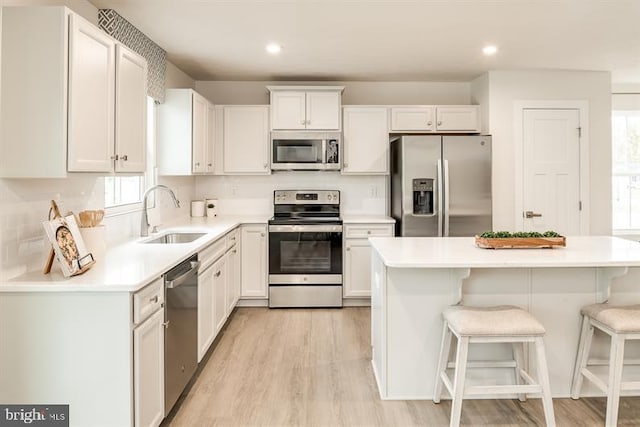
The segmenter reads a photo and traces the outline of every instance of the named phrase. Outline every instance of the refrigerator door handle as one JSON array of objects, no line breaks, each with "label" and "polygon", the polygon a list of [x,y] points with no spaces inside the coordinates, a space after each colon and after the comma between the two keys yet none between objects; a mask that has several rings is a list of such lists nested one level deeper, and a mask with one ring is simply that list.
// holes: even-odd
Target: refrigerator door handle
[{"label": "refrigerator door handle", "polygon": [[443,176],[444,184],[444,196],[443,194],[444,202],[443,206],[444,214],[444,222],[443,235],[448,238],[449,234],[449,207],[450,209],[449,202],[449,165],[448,160],[445,159],[443,162],[444,164],[444,172]]},{"label": "refrigerator door handle", "polygon": [[437,163],[437,205],[436,207],[438,219],[438,237],[443,237],[443,192],[442,183],[443,179],[442,168],[442,160],[438,158]]}]

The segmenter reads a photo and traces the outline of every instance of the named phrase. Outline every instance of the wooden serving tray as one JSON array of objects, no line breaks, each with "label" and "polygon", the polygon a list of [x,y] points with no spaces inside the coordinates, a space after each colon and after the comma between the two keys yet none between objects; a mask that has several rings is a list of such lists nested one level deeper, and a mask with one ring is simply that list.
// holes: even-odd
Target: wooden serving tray
[{"label": "wooden serving tray", "polygon": [[563,236],[559,237],[521,238],[483,238],[476,235],[475,240],[476,245],[481,248],[494,249],[540,248],[566,247],[566,238]]}]

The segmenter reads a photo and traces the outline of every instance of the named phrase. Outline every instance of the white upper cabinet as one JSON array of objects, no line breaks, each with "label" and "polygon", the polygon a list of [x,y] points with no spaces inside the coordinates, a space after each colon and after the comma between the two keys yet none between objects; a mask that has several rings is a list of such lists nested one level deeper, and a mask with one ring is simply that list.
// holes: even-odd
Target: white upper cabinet
[{"label": "white upper cabinet", "polygon": [[157,138],[158,160],[158,174],[163,175],[173,175],[180,176],[213,173],[213,153],[208,153],[212,147],[211,136],[209,132],[210,104],[205,98],[191,89],[167,89],[165,95],[165,102],[158,106],[158,131]]},{"label": "white upper cabinet", "polygon": [[311,87],[281,86],[269,86],[271,110],[271,130],[299,130],[303,129],[314,130],[341,130],[341,94],[344,87],[327,86]]},{"label": "white upper cabinet", "polygon": [[397,106],[391,107],[391,132],[398,132],[400,131],[405,132],[417,131],[426,132],[455,132],[476,133],[480,132],[479,106],[475,105],[455,105],[451,106]]},{"label": "white upper cabinet", "polygon": [[215,144],[216,140],[216,128],[217,128],[215,112],[215,107],[212,103],[208,103],[207,110],[207,134],[205,164],[205,172],[208,174],[213,174],[215,170],[215,156],[216,148]]},{"label": "white upper cabinet", "polygon": [[0,175],[4,177],[44,178],[65,177],[68,172],[144,172],[144,158],[146,115],[146,66],[143,59],[125,49],[115,52],[119,43],[89,22],[64,7],[14,7],[2,9],[2,83],[1,106],[3,117],[0,142]]},{"label": "white upper cabinet", "polygon": [[430,131],[435,130],[435,122],[434,118],[435,114],[435,107],[419,106],[413,107],[391,107],[391,131]]},{"label": "white upper cabinet", "polygon": [[436,126],[439,131],[472,132],[480,132],[479,106],[473,105],[469,105],[467,106],[438,106],[436,110]]},{"label": "white upper cabinet", "polygon": [[224,174],[270,174],[269,149],[269,107],[263,105],[235,106],[223,106],[223,164]]},{"label": "white upper cabinet", "polygon": [[387,174],[389,165],[388,109],[384,107],[350,106],[343,109],[344,125],[343,153],[343,163],[342,174]]},{"label": "white upper cabinet", "polygon": [[116,172],[144,172],[146,163],[146,134],[147,112],[146,87],[147,77],[147,63],[144,58],[121,45],[116,45],[116,92],[115,153],[116,157],[115,168]]},{"label": "white upper cabinet", "polygon": [[101,30],[79,16],[70,14],[69,54],[68,170],[74,172],[109,172],[113,170],[115,96],[115,42]]}]

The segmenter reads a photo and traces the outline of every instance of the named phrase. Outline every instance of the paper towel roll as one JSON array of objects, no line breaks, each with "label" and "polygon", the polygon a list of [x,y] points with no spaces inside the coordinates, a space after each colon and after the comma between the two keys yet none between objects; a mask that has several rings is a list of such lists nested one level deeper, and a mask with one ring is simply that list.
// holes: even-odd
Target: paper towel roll
[{"label": "paper towel roll", "polygon": [[193,200],[195,201],[191,201],[191,216],[194,217],[204,217],[205,215],[205,204],[204,200]]}]

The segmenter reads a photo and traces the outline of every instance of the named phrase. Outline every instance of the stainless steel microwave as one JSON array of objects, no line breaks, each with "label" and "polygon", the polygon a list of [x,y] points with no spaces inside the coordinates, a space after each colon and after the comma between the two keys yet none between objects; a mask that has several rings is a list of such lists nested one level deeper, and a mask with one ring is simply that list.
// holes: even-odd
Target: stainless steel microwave
[{"label": "stainless steel microwave", "polygon": [[341,132],[304,131],[280,131],[271,133],[271,170],[341,170]]}]

